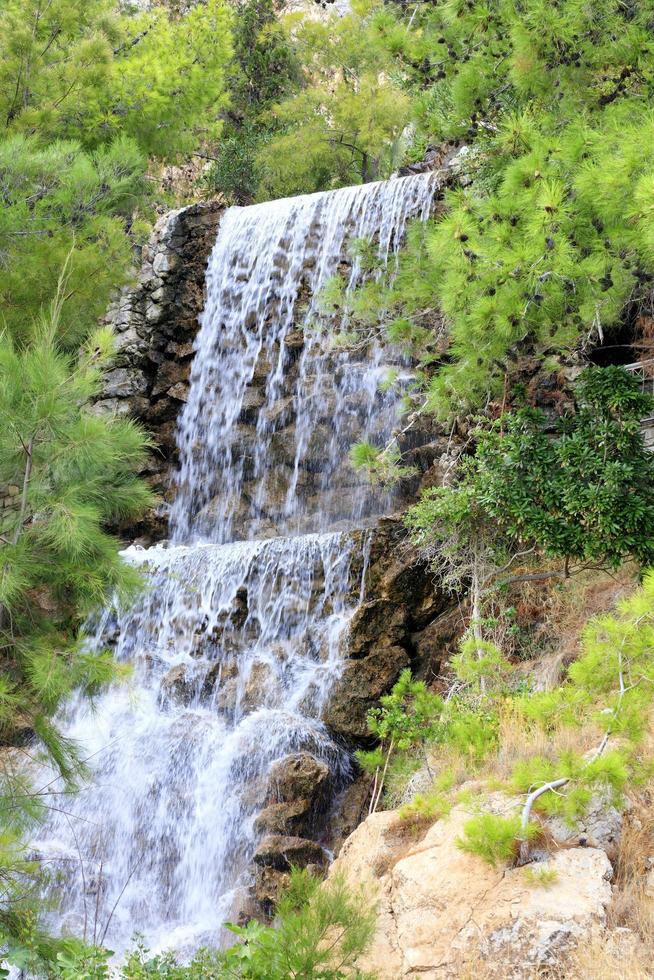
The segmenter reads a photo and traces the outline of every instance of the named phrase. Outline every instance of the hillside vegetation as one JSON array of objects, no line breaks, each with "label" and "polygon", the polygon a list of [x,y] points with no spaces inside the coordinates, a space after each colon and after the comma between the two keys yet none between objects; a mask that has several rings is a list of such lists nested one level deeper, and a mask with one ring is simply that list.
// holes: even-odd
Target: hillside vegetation
[{"label": "hillside vegetation", "polygon": [[[336,278],[323,295],[324,305],[346,310],[352,343],[378,332],[412,356],[419,368],[405,401],[408,414],[433,413],[452,436],[452,474],[447,486],[428,487],[406,517],[407,532],[462,607],[461,645],[436,686],[405,674],[369,718],[372,749],[359,757],[371,781],[370,809],[403,803],[400,816],[415,833],[440,819],[481,780],[477,803],[493,788],[520,796],[524,809],[509,820],[477,811],[467,826],[460,847],[499,867],[526,861],[553,814],[574,823],[598,795],[619,809],[630,799],[651,825],[651,710],[654,663],[654,456],[645,446],[640,421],[654,409],[637,380],[618,366],[583,368],[595,350],[625,343],[631,360],[649,350],[654,329],[654,3],[649,0],[448,0],[425,3],[355,0],[344,17],[311,10],[284,15],[270,0],[122,3],[115,0],[4,0],[0,14],[0,499],[0,737],[4,748],[0,815],[0,951],[24,976],[63,980],[109,977],[109,951],[79,940],[48,935],[37,867],[25,842],[54,800],[28,786],[19,773],[33,735],[72,791],[85,776],[84,762],[52,720],[73,690],[89,698],[120,673],[108,654],[90,655],[79,635],[86,617],[116,593],[128,597],[140,584],[106,526],[151,507],[152,495],[139,476],[149,444],[147,434],[129,420],[94,415],[91,404],[113,352],[111,332],[97,326],[114,294],[131,278],[156,212],[181,203],[161,182],[163,167],[194,161],[198,192],[240,205],[384,178],[431,155],[455,163],[443,171],[444,193],[432,220],[411,229],[395,269],[377,270],[366,241],[355,244],[371,275],[352,297]],[[125,978],[321,978],[361,977],[356,964],[374,932],[373,898],[295,874],[274,928],[251,922],[230,952],[202,951],[188,967],[138,946],[119,974]],[[647,944],[654,934],[651,914],[633,882],[645,871],[638,848],[625,846],[616,867],[625,923]],[[398,444],[383,448],[360,443],[351,458],[381,482],[410,477]],[[576,619],[569,646],[555,636],[558,616]],[[591,601],[612,576],[621,583],[597,609]],[[543,413],[539,389],[554,382],[557,403]],[[420,769],[428,787],[413,799],[406,785]],[[532,621],[550,616],[550,626],[537,636]]]}]

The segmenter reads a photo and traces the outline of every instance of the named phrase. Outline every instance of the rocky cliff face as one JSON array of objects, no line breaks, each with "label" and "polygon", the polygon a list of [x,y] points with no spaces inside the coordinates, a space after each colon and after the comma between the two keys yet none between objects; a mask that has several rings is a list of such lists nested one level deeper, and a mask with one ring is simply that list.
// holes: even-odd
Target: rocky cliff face
[{"label": "rocky cliff face", "polygon": [[[175,456],[175,432],[177,417],[187,395],[194,340],[204,302],[204,278],[207,260],[215,239],[217,226],[224,208],[218,201],[172,211],[160,219],[143,254],[141,267],[136,284],[124,289],[106,318],[116,333],[116,355],[112,369],[106,376],[100,399],[96,403],[96,411],[129,415],[141,422],[152,436],[155,445],[146,475],[156,492],[167,498],[169,469]],[[151,513],[142,525],[122,529],[126,537],[142,536],[149,542],[166,536],[165,508],[161,507]]]},{"label": "rocky cliff face", "polygon": [[[579,941],[587,940],[604,925],[611,896],[612,866],[600,840],[596,846],[570,846],[541,855],[541,860],[527,868],[491,868],[478,857],[463,853],[456,843],[473,811],[459,803],[449,815],[416,834],[401,819],[395,810],[370,815],[346,842],[330,871],[330,876],[343,875],[353,886],[362,887],[377,900],[377,927],[372,949],[359,966],[382,980],[422,977],[426,980],[453,980],[474,975],[502,979],[565,975],[565,957]],[[506,815],[515,812],[521,803],[494,793],[482,804],[486,810]],[[545,870],[548,876],[544,885],[537,875]]]}]

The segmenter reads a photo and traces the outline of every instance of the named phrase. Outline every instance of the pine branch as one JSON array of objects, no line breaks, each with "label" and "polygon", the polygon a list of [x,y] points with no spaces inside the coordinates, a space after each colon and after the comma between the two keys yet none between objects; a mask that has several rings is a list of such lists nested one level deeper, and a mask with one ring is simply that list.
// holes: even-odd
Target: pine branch
[{"label": "pine branch", "polygon": [[27,456],[24,475],[21,501],[21,505],[18,522],[15,530],[13,542],[14,546],[18,543],[23,525],[25,521],[25,516],[27,511],[28,497],[28,491],[32,473],[33,463],[34,436],[31,436],[28,443],[24,448]]}]

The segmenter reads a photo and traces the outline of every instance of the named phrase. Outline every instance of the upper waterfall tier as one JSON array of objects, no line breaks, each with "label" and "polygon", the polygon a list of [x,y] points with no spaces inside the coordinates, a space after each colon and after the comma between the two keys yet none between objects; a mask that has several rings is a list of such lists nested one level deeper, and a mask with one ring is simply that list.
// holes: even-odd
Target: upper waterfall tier
[{"label": "upper waterfall tier", "polygon": [[228,210],[222,220],[207,274],[207,300],[197,340],[189,397],[178,426],[180,465],[170,525],[174,541],[205,539],[219,542],[326,530],[388,508],[388,501],[372,494],[346,461],[349,447],[357,439],[388,440],[397,419],[398,393],[379,391],[388,363],[379,344],[349,348],[333,344],[334,322],[320,315],[319,293],[336,273],[344,275],[350,291],[363,279],[364,270],[355,250],[346,247],[359,238],[373,242],[382,265],[398,250],[409,219],[429,216],[437,183],[432,173]]}]

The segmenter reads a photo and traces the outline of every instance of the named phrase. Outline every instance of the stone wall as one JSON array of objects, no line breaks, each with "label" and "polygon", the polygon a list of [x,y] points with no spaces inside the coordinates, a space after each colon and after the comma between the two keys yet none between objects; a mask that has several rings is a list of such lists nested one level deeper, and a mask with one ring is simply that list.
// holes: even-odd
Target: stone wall
[{"label": "stone wall", "polygon": [[[96,411],[129,415],[141,422],[151,435],[155,445],[146,472],[147,479],[165,503],[168,496],[168,472],[175,453],[175,428],[178,414],[187,397],[188,381],[199,317],[204,305],[204,284],[206,264],[215,240],[219,219],[225,207],[219,202],[209,202],[170,212],[158,221],[144,255],[137,283],[124,289],[106,317],[116,332],[117,352],[112,367],[106,376],[101,398],[96,402]],[[159,506],[138,526],[121,529],[126,536],[155,540],[166,536],[165,510]]]}]

